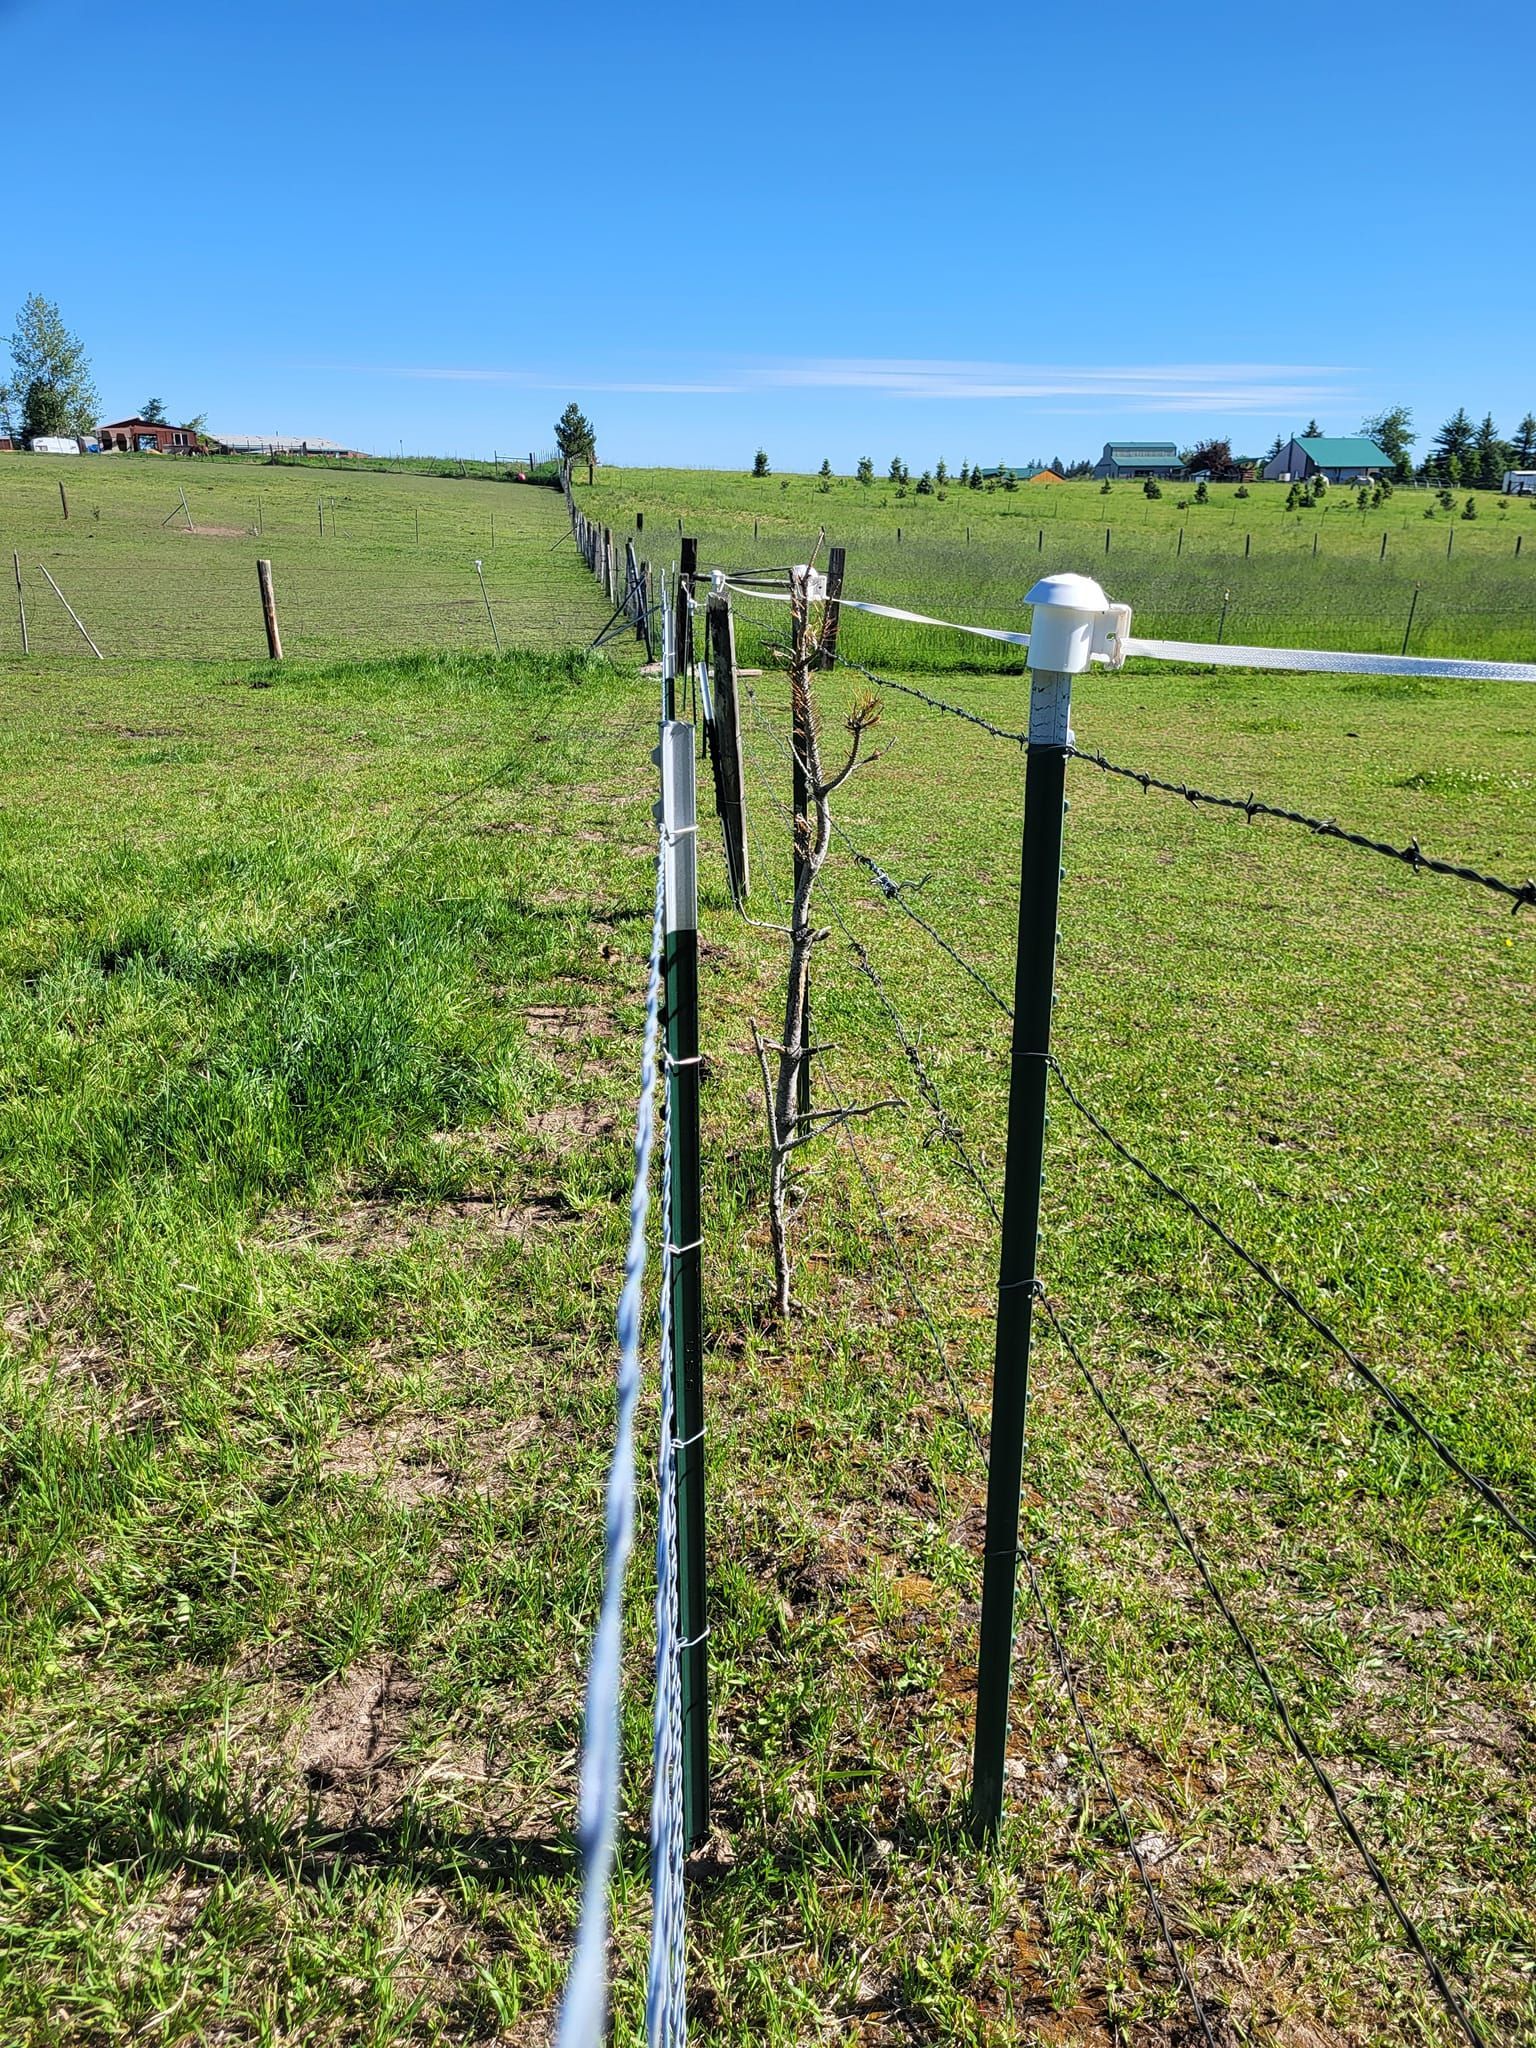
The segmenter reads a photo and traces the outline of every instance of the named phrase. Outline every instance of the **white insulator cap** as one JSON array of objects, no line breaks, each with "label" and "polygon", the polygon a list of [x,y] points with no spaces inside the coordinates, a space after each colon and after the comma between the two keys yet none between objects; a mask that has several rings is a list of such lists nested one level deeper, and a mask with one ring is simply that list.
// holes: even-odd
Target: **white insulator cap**
[{"label": "white insulator cap", "polygon": [[1103,622],[1112,609],[1110,599],[1096,580],[1081,574],[1066,572],[1045,576],[1028,591],[1025,602],[1034,607],[1030,637],[1029,666],[1034,669],[1073,674],[1086,673],[1103,637]]}]

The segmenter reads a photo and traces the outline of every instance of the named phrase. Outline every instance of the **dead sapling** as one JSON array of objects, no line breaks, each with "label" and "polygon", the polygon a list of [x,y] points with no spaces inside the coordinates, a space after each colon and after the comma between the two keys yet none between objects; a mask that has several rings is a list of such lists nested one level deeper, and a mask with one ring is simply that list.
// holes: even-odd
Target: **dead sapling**
[{"label": "dead sapling", "polygon": [[824,773],[811,676],[825,664],[826,608],[813,628],[813,570],[802,566],[791,573],[793,641],[789,667],[795,758],[804,792],[805,812],[795,820],[796,879],[789,933],[790,953],[782,1040],[767,1039],[754,1020],[751,1026],[763,1082],[770,1151],[769,1213],[775,1275],[775,1305],[779,1320],[788,1320],[792,1307],[787,1208],[792,1154],[816,1138],[846,1122],[891,1107],[905,1107],[904,1097],[816,1110],[802,1105],[801,1074],[811,1054],[832,1049],[807,1043],[812,950],[831,933],[812,924],[812,901],[817,879],[828,854],[832,828],[831,797],[855,771],[880,757],[862,752],[865,737],[879,721],[880,703],[874,696],[859,700],[844,724],[851,742],[843,765],[832,775]]}]

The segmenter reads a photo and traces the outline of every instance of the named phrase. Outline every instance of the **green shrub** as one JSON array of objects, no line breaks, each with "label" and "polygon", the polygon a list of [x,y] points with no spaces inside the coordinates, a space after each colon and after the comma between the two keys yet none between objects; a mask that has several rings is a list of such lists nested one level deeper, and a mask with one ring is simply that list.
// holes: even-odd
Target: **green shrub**
[{"label": "green shrub", "polygon": [[1144,495],[1149,499],[1155,500],[1161,498],[1162,494],[1161,487],[1155,478],[1147,478],[1143,484]]},{"label": "green shrub", "polygon": [[1206,481],[1202,478],[1197,484],[1194,496],[1194,503],[1202,505],[1209,503],[1209,489]]}]

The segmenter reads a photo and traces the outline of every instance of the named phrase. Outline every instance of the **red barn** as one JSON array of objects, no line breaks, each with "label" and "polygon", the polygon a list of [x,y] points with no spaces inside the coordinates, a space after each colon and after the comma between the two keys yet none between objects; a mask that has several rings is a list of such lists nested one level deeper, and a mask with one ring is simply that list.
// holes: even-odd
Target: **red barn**
[{"label": "red barn", "polygon": [[201,447],[201,436],[193,429],[148,421],[135,417],[99,426],[98,435],[102,451],[137,452],[192,452]]}]

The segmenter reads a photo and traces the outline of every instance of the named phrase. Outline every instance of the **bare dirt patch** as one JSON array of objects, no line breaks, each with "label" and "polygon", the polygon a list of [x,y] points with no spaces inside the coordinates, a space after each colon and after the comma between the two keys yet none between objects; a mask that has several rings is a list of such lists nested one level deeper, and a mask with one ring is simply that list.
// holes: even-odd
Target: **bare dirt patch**
[{"label": "bare dirt patch", "polygon": [[189,538],[245,538],[251,535],[253,529],[246,527],[238,527],[212,524],[200,525],[189,531],[185,526],[174,529]]},{"label": "bare dirt patch", "polygon": [[568,1153],[581,1144],[610,1136],[616,1128],[615,1118],[609,1114],[584,1104],[563,1104],[529,1115],[526,1126],[531,1133],[548,1141],[558,1153]]},{"label": "bare dirt patch", "polygon": [[592,1006],[561,1004],[532,1005],[526,1013],[526,1026],[531,1035],[552,1038],[564,1043],[578,1043],[590,1037],[607,1037],[613,1034],[614,1024],[604,1011]]},{"label": "bare dirt patch", "polygon": [[328,1259],[372,1255],[408,1249],[430,1232],[489,1241],[531,1238],[540,1231],[571,1220],[576,1212],[563,1195],[553,1192],[504,1201],[494,1194],[472,1194],[421,1207],[409,1207],[384,1199],[360,1199],[322,1217],[302,1210],[273,1218],[274,1241],[280,1249],[307,1249],[315,1256]]},{"label": "bare dirt patch", "polygon": [[310,1792],[320,1795],[321,1814],[328,1819],[375,1817],[397,1801],[409,1773],[399,1757],[422,1688],[399,1659],[370,1659],[335,1677],[319,1692],[295,1748],[295,1764]]},{"label": "bare dirt patch", "polygon": [[537,1425],[530,1415],[510,1422],[478,1417],[469,1429],[457,1429],[428,1417],[389,1417],[356,1425],[335,1438],[325,1451],[322,1468],[326,1475],[353,1478],[377,1487],[387,1501],[405,1507],[491,1488],[504,1468],[507,1454],[530,1437]]}]

